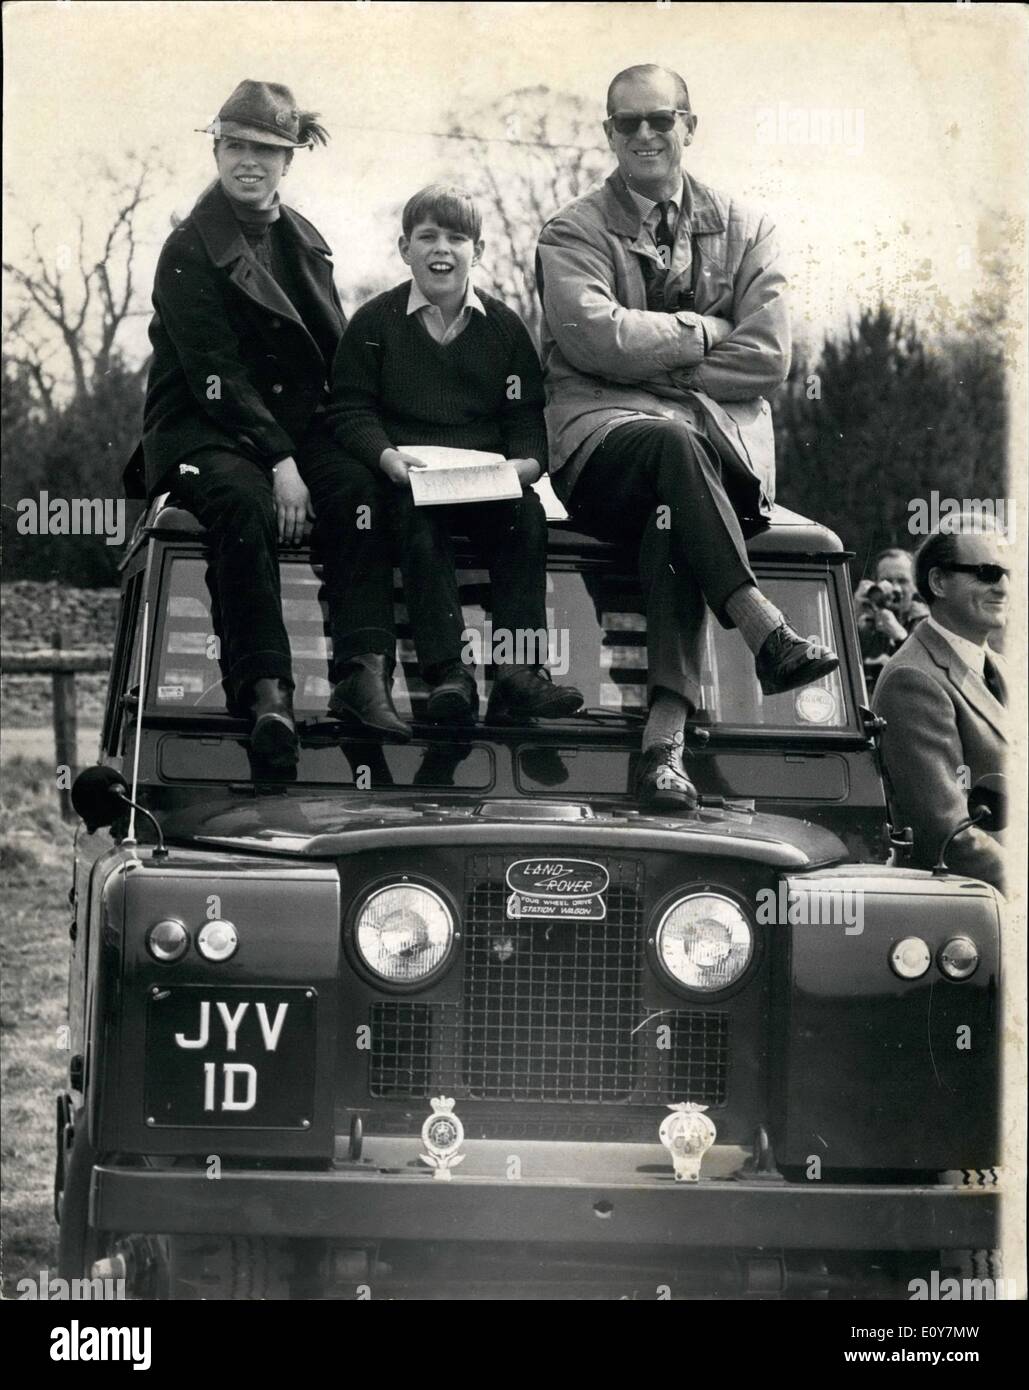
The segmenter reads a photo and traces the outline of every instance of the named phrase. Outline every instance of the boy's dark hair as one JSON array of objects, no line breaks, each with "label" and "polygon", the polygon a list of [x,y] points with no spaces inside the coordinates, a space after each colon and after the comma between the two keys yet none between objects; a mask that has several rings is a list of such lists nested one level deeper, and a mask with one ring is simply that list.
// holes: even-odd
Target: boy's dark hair
[{"label": "boy's dark hair", "polygon": [[480,211],[474,197],[463,188],[443,183],[435,183],[427,186],[413,195],[404,207],[402,215],[402,232],[408,238],[416,226],[426,221],[432,221],[445,229],[458,232],[477,242],[480,238],[482,221]]}]

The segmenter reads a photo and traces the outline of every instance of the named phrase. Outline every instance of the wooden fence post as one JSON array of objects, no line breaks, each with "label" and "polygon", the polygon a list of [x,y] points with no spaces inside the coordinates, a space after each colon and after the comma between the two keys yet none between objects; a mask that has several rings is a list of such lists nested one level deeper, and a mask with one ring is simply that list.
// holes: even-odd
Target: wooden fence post
[{"label": "wooden fence post", "polygon": [[[53,720],[57,768],[69,767],[71,782],[77,774],[77,724],[76,675],[74,670],[54,670],[52,674]],[[59,785],[58,790],[62,818],[67,821],[75,820],[75,815],[71,801],[70,789]],[[58,651],[62,649],[63,642],[60,630],[54,630],[52,637],[52,647]]]},{"label": "wooden fence post", "polygon": [[[109,673],[110,657],[108,652],[98,649],[64,650],[60,632],[54,632],[52,649],[13,653],[5,649],[0,656],[0,669],[5,675],[50,674],[52,683],[52,713],[56,759],[55,768],[67,766],[73,779],[78,770],[76,673]],[[69,788],[56,785],[62,817],[67,820],[75,820]]]}]

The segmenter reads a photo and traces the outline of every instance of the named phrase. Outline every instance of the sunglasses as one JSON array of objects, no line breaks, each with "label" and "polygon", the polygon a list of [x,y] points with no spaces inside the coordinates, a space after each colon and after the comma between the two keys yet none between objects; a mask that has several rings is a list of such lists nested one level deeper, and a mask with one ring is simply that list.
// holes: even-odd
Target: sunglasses
[{"label": "sunglasses", "polygon": [[609,117],[610,123],[619,135],[628,136],[635,135],[641,124],[646,121],[651,130],[658,133],[666,133],[672,129],[679,114],[688,115],[693,113],[687,109],[678,108],[673,110],[658,110],[643,114],[617,114]]},{"label": "sunglasses", "polygon": [[1009,569],[1000,565],[991,563],[975,564],[948,563],[938,567],[947,571],[965,573],[973,575],[978,582],[989,585],[995,584],[1010,574]]}]

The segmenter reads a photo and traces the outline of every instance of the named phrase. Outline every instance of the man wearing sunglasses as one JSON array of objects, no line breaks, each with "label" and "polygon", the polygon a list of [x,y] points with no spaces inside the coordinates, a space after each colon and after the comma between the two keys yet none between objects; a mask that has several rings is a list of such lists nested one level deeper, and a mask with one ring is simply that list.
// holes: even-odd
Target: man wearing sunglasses
[{"label": "man wearing sunglasses", "polygon": [[647,608],[649,713],[635,790],[642,805],[690,812],[699,799],[681,759],[685,721],[699,708],[704,626],[709,608],[726,628],[736,626],[752,652],[762,691],[770,696],[816,680],[839,665],[834,652],[798,635],[759,590],[747,559],[745,538],[765,528],[774,492],[774,443],[768,395],[784,382],[790,359],[790,333],[774,231],[768,220],[689,177],[681,163],[698,124],[682,77],[647,64],[620,72],[609,87],[605,133],[619,165],[602,186],[564,208],[541,232],[537,259],[552,482],[576,524],[595,535],[640,546],[640,570]]},{"label": "man wearing sunglasses", "polygon": [[[984,530],[979,518],[960,518],[957,530],[930,534],[916,555],[916,586],[930,612],[885,666],[876,687],[872,708],[886,720],[881,745],[893,824],[912,827],[915,865],[928,869],[935,863],[943,840],[967,815],[967,792],[984,776],[1003,772],[1006,742],[1008,690],[1002,658],[988,645],[1004,628],[1008,609],[1009,571],[997,531]],[[1003,887],[1002,849],[1000,835],[975,825],[956,837],[946,857],[950,869]]]}]

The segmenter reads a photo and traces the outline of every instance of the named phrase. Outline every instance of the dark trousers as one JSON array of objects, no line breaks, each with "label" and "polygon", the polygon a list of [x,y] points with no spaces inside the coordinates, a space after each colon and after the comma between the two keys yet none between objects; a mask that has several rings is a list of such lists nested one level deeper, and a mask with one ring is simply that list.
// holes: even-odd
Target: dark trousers
[{"label": "dark trousers", "polygon": [[[195,452],[175,466],[169,480],[171,500],[193,512],[206,528],[210,560],[209,578],[216,629],[221,640],[223,674],[233,707],[241,712],[247,707],[254,681],[268,676],[292,683],[291,652],[282,616],[272,473],[232,450],[211,449]],[[313,541],[322,561],[334,656],[332,680],[341,661],[365,651],[393,652],[392,559],[384,483],[362,465],[343,456],[327,431],[316,425],[297,450],[296,463],[309,490],[316,517]]]},{"label": "dark trousers", "polygon": [[676,421],[643,420],[614,427],[587,460],[567,504],[573,523],[602,538],[638,547],[640,574],[646,608],[648,643],[648,691],[651,697],[659,686],[683,697],[694,710],[699,707],[705,614],[709,608],[726,628],[733,626],[723,607],[736,588],[754,581],[738,519],[723,485],[720,463],[714,448],[700,429]]},{"label": "dark trousers", "polygon": [[538,631],[546,628],[546,563],[547,529],[545,515],[537,494],[528,488],[519,500],[437,507],[415,507],[410,491],[395,489],[394,518],[407,607],[422,672],[427,675],[444,662],[461,659],[464,625],[455,567],[453,535],[467,535],[489,570],[492,591],[491,612],[494,631]]}]

